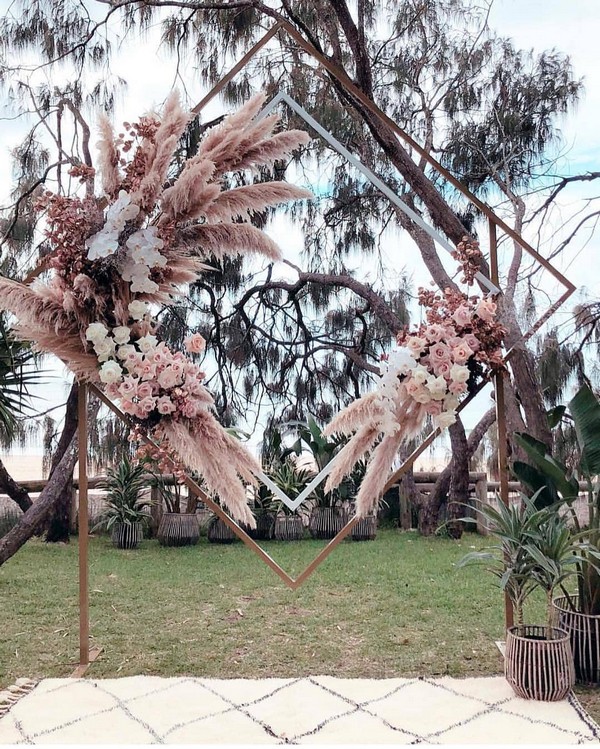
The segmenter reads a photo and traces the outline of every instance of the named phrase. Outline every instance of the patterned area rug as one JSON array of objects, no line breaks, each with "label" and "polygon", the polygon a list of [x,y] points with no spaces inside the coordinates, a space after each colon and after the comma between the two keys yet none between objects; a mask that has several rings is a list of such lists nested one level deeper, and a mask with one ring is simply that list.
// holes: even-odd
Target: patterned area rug
[{"label": "patterned area rug", "polygon": [[526,701],[515,696],[502,677],[458,679],[342,679],[326,676],[293,679],[231,680],[138,676],[129,678],[97,680],[45,679],[15,704],[0,720],[0,744],[62,743],[141,744],[163,743],[236,744],[571,744],[599,743],[600,731],[574,698],[556,703]]}]

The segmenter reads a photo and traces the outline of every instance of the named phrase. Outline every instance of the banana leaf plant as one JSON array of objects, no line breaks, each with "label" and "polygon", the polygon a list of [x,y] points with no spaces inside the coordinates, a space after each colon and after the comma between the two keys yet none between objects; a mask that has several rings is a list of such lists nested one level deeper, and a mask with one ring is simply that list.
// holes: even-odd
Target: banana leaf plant
[{"label": "banana leaf plant", "polygon": [[[526,453],[531,463],[515,461],[513,471],[516,476],[536,497],[536,504],[541,507],[546,506],[565,511],[571,522],[572,534],[580,540],[582,557],[578,564],[578,610],[583,614],[600,615],[600,575],[598,569],[600,554],[600,403],[590,388],[584,384],[568,404],[568,411],[560,411],[560,417],[571,419],[575,428],[579,450],[579,464],[573,471],[552,456],[547,446],[526,433],[516,434],[516,440]],[[580,522],[573,504],[583,490],[587,496],[588,522],[584,524]]]}]

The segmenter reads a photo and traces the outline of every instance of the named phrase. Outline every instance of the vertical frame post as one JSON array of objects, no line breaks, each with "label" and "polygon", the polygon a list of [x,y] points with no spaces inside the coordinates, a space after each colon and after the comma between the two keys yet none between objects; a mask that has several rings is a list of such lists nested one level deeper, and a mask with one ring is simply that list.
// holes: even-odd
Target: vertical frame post
[{"label": "vertical frame post", "polygon": [[89,642],[89,581],[88,558],[88,535],[89,529],[88,506],[87,448],[87,403],[88,399],[87,385],[80,381],[78,389],[78,472],[79,494],[79,527],[78,531],[79,551],[79,597],[80,617],[79,638],[80,666],[86,666],[90,663]]},{"label": "vertical frame post", "polygon": [[[494,377],[496,409],[496,419],[498,434],[498,452],[500,487],[500,497],[505,506],[509,506],[508,462],[506,416],[505,395],[505,372],[498,372]],[[489,225],[491,279],[499,288],[499,273],[497,247],[497,228],[495,222],[490,218]],[[505,591],[505,628],[508,629],[514,625],[514,615],[512,603],[507,593]]]}]

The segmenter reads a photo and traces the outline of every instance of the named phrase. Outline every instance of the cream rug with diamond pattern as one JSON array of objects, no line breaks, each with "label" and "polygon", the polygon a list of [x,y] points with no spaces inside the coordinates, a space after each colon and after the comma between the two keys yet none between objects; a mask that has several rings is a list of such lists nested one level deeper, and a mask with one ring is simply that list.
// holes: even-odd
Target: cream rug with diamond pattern
[{"label": "cream rug with diamond pattern", "polygon": [[11,708],[0,720],[0,744],[96,743],[105,744],[285,744],[572,744],[599,743],[600,731],[574,698],[556,703],[531,702],[516,697],[503,678],[343,679],[326,676],[293,679],[225,680],[186,677],[172,678],[140,676],[117,679],[45,679]]}]

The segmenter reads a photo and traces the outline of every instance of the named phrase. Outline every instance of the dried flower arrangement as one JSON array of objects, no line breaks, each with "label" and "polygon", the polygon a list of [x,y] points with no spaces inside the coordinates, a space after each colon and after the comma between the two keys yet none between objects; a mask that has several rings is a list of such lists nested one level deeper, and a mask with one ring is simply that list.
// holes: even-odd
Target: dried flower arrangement
[{"label": "dried flower arrangement", "polygon": [[[116,137],[108,120],[102,119],[99,164],[103,196],[94,196],[96,170],[84,164],[70,170],[85,185],[85,197],[43,194],[37,208],[45,212],[46,234],[53,251],[47,264],[51,277],[28,286],[0,277],[0,307],[18,317],[14,330],[19,338],[32,341],[40,350],[55,354],[82,380],[98,384],[135,421],[134,438],[145,434],[161,446],[156,456],[167,466],[197,470],[234,518],[253,527],[255,521],[247,505],[245,481],[254,483],[260,464],[215,420],[213,399],[203,383],[204,374],[190,357],[161,343],[152,305],[169,304],[205,267],[202,258],[256,252],[272,259],[279,258],[279,248],[266,234],[248,222],[252,214],[279,203],[311,197],[311,193],[282,181],[258,183],[225,190],[224,177],[229,173],[272,165],[309,140],[307,134],[298,130],[275,132],[278,116],[256,118],[266,98],[261,94],[206,133],[196,153],[175,176],[171,171],[174,154],[192,115],[183,110],[175,93],[166,102],[162,116],[151,114],[132,124],[125,123],[125,133]],[[187,338],[186,347],[189,354],[201,353],[205,342],[199,334]]]},{"label": "dried flower arrangement", "polygon": [[[341,483],[356,463],[370,453],[367,469],[356,500],[356,514],[363,517],[374,509],[385,485],[399,448],[422,430],[429,416],[440,430],[454,423],[460,399],[475,391],[479,384],[503,366],[502,347],[505,331],[496,319],[496,304],[491,298],[468,295],[456,289],[447,288],[442,294],[419,288],[419,303],[426,310],[425,319],[413,332],[406,328],[397,337],[398,348],[382,360],[382,374],[376,390],[356,400],[334,418],[323,432],[327,435],[338,434],[352,436],[340,453],[324,488],[330,491]],[[464,283],[472,287],[482,256],[478,243],[465,237],[453,254],[462,267]]]}]

